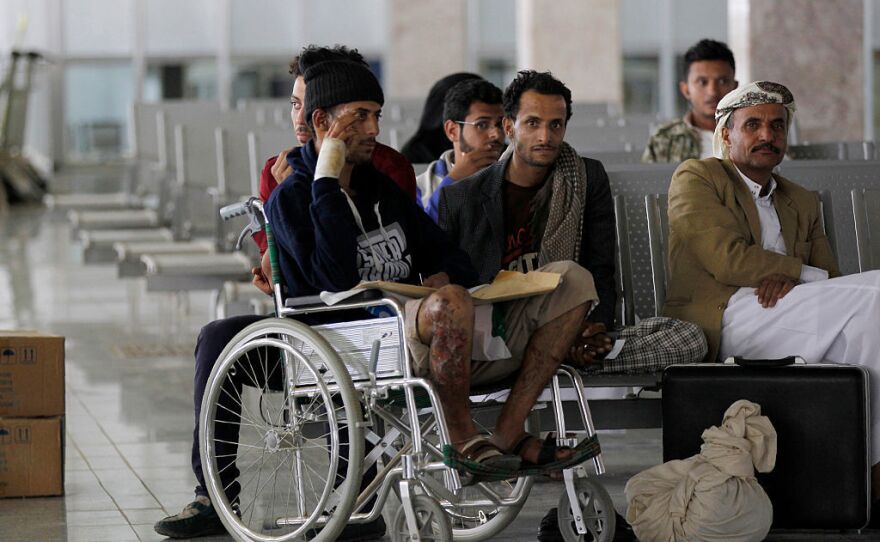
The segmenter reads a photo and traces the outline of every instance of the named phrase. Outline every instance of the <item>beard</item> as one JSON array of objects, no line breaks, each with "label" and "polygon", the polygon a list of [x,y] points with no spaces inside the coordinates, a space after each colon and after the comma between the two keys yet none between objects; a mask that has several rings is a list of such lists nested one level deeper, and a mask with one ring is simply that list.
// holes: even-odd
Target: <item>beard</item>
[{"label": "beard", "polygon": [[559,155],[559,147],[556,148],[556,151],[551,158],[539,158],[531,153],[531,146],[525,144],[519,141],[516,141],[515,148],[517,154],[527,165],[535,167],[547,167],[553,165]]},{"label": "beard", "polygon": [[465,139],[463,133],[463,129],[459,129],[459,147],[461,152],[465,153],[472,152],[475,147],[469,144]]}]

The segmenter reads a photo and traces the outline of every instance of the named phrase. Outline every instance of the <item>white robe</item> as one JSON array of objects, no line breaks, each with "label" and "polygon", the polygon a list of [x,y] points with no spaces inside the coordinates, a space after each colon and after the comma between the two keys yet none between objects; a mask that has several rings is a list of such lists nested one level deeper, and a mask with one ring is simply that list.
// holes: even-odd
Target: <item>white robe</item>
[{"label": "white robe", "polygon": [[[769,359],[798,355],[804,358],[807,363],[828,362],[853,364],[865,367],[870,373],[872,436],[872,464],[880,463],[880,271],[873,271],[824,280],[819,280],[797,285],[771,308],[764,308],[758,303],[754,288],[742,288],[732,296],[723,314],[719,355],[721,359],[736,355],[748,358]],[[784,242],[780,247],[781,235],[773,235],[772,217],[765,216],[766,208],[758,204],[763,244],[766,250],[785,251]],[[802,280],[815,269],[805,265]],[[777,218],[775,228],[780,226]]]}]

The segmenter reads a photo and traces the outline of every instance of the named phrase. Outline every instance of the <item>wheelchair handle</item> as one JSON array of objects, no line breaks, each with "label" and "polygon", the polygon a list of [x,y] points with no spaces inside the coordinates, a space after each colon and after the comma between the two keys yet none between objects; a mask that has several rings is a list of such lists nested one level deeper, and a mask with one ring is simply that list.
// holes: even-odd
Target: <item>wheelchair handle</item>
[{"label": "wheelchair handle", "polygon": [[238,203],[227,205],[220,209],[220,215],[223,220],[229,220],[236,217],[244,215],[249,213],[248,202],[242,202]]}]

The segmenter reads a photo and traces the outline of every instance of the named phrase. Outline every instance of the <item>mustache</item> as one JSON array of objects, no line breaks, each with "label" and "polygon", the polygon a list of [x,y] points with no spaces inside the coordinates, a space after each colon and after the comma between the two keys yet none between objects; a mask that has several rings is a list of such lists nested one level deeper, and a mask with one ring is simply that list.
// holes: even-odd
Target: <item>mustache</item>
[{"label": "mustache", "polygon": [[752,149],[752,152],[757,152],[763,150],[769,150],[777,154],[781,154],[781,150],[777,147],[769,143],[765,143],[757,146]]}]

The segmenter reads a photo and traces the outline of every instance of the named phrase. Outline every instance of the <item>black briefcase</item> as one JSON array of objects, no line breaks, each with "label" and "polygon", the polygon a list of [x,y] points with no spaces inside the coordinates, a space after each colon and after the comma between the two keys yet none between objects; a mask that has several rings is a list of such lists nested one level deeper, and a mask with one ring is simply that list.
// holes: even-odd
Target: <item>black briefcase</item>
[{"label": "black briefcase", "polygon": [[756,476],[772,501],[774,509],[773,529],[862,529],[870,518],[870,430],[868,372],[861,366],[831,364],[793,364],[794,358],[783,360],[739,360],[735,363],[675,365],[665,369],[662,387],[663,447],[664,461],[687,458],[700,452],[702,430],[721,423],[724,411],[736,400],[745,399],[761,405],[763,415],[767,415],[778,433],[778,449],[776,466],[773,472]]}]

